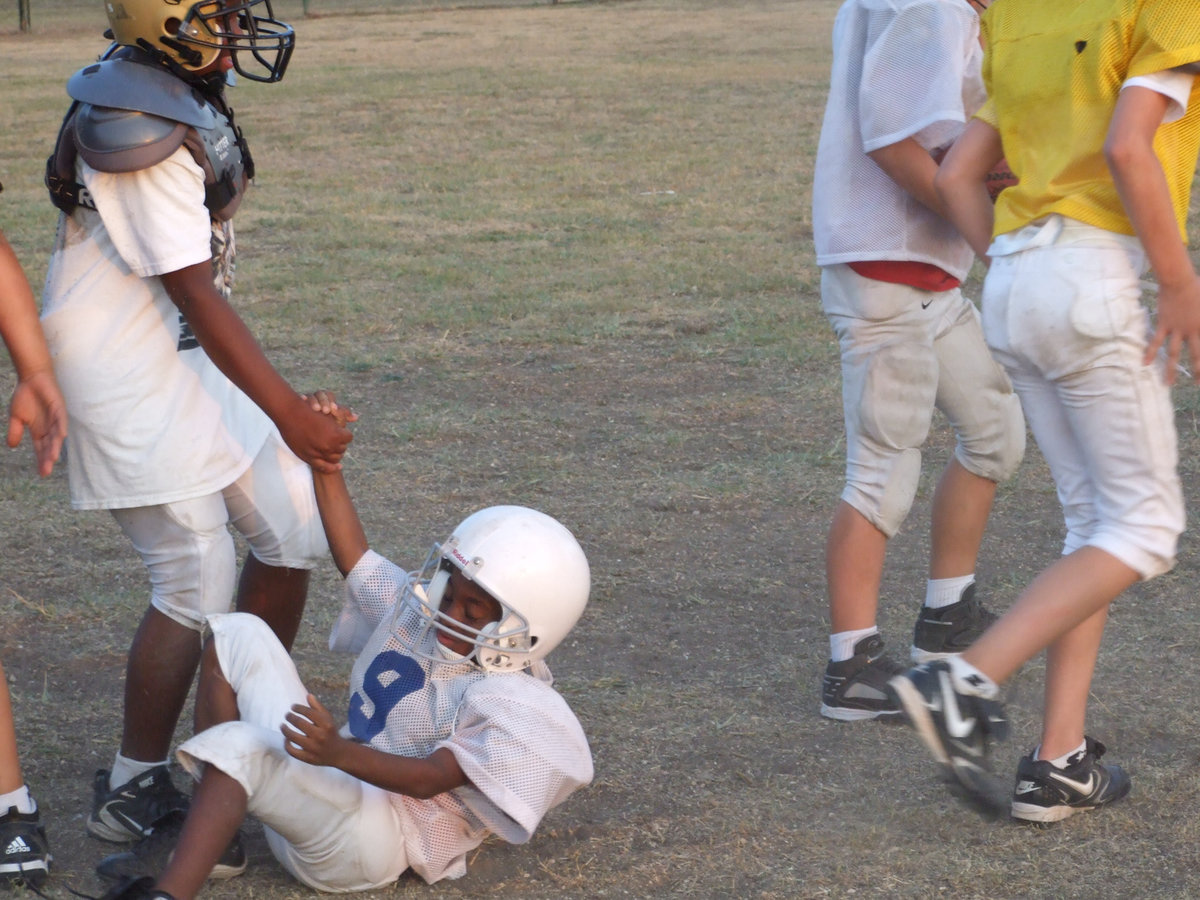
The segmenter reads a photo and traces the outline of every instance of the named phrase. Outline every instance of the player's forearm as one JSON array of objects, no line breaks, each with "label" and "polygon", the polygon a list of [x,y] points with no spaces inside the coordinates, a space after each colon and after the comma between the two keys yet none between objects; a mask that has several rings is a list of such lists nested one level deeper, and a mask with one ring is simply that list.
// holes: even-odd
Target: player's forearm
[{"label": "player's forearm", "polygon": [[923,205],[939,215],[946,216],[942,200],[934,188],[934,177],[938,166],[929,153],[912,138],[908,138],[871,152],[867,154],[894,182]]},{"label": "player's forearm", "polygon": [[199,343],[214,364],[277,424],[308,411],[305,401],[272,366],[248,328],[228,303],[213,291],[212,297],[202,298],[191,297],[180,308]]},{"label": "player's forearm", "polygon": [[420,799],[426,799],[467,784],[468,780],[450,750],[442,748],[425,758],[414,758],[385,753],[368,745],[348,741],[339,756],[337,767],[359,779],[388,791]]},{"label": "player's forearm", "polygon": [[942,161],[934,180],[935,189],[942,198],[947,219],[954,225],[968,242],[979,258],[986,261],[986,254],[991,242],[994,223],[994,209],[985,185],[986,175],[1002,156],[1002,148],[998,133],[990,125],[973,119]]},{"label": "player's forearm", "polygon": [[341,471],[329,474],[314,472],[313,479],[318,507],[333,560],[343,576],[350,572],[370,547]]},{"label": "player's forearm", "polygon": [[8,350],[19,378],[25,380],[40,372],[50,372],[52,368],[50,354],[39,322],[37,309],[29,283],[11,247],[0,233],[0,334]]},{"label": "player's forearm", "polygon": [[1166,110],[1168,101],[1163,95],[1143,87],[1130,87],[1123,91],[1117,105],[1104,148],[1104,152],[1115,186],[1133,226],[1146,252],[1150,264],[1161,284],[1167,286],[1183,285],[1192,281],[1196,274],[1180,234],[1165,173],[1154,149],[1154,136]]}]

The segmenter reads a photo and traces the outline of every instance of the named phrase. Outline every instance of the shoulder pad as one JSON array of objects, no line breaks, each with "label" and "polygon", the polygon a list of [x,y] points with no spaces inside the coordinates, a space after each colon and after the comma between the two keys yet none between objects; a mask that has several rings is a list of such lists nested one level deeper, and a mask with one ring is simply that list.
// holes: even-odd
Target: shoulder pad
[{"label": "shoulder pad", "polygon": [[211,128],[216,120],[213,110],[187,83],[161,68],[121,58],[113,58],[89,65],[72,75],[67,84],[67,93],[75,100],[91,105],[150,114],[198,128]]},{"label": "shoulder pad", "polygon": [[93,106],[82,102],[74,118],[75,142],[80,156],[92,167],[102,172],[119,173],[139,171],[163,161],[183,144],[188,128],[185,124],[142,112]]}]

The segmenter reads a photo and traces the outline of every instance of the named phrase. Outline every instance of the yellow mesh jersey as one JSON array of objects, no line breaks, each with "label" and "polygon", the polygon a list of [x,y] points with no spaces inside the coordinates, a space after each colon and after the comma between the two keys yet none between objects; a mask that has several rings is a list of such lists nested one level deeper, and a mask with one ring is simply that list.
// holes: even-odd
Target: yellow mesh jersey
[{"label": "yellow mesh jersey", "polygon": [[[990,8],[981,21],[987,44],[983,73],[990,100],[976,115],[999,130],[1006,159],[1021,181],[1001,194],[996,204],[995,234],[1007,233],[1053,212],[1118,233],[1134,234],[1103,157],[1103,144],[1121,86],[1128,77],[1147,75],[1200,60],[1200,1],[1191,0],[1004,0]],[[1166,172],[1182,237],[1186,240],[1185,224],[1190,188],[1200,145],[1200,89],[1194,84],[1185,117],[1159,127],[1154,146]]]}]

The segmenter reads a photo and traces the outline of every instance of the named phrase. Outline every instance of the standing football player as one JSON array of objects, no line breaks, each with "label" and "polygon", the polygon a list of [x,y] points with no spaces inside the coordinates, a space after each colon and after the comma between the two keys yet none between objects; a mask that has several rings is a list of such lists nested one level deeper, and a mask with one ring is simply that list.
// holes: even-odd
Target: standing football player
[{"label": "standing football player", "polygon": [[[1170,570],[1185,519],[1170,389],[1184,344],[1194,368],[1200,358],[1200,280],[1187,251],[1185,226],[1200,143],[1200,18],[1193,0],[1085,0],[1070,4],[1003,0],[985,16],[987,103],[948,156],[936,183],[952,217],[979,252],[992,260],[984,286],[983,323],[989,344],[1016,386],[1033,433],[1055,479],[1067,530],[1061,558],[1039,575],[1004,616],[958,658],[917,668],[893,681],[907,716],[934,755],[969,789],[986,792],[989,780],[987,751],[992,729],[1003,720],[996,688],[1043,649],[1047,655],[1041,743],[1019,762],[1010,813],[1020,821],[1051,822],[1117,801],[1130,791],[1130,778],[1120,766],[1100,762],[1106,746],[1085,733],[1088,696],[1109,606],[1127,587]],[[1002,153],[1020,179],[992,208],[980,186],[988,168]],[[1149,267],[1159,282],[1156,327],[1151,328],[1139,281]]]},{"label": "standing football player", "polygon": [[945,207],[932,186],[938,159],[961,133],[968,118],[983,102],[977,12],[967,0],[845,0],[834,23],[831,85],[814,172],[813,224],[823,308],[840,342],[847,455],[845,485],[827,538],[826,565],[831,624],[830,657],[823,677],[821,714],[832,719],[856,720],[899,716],[885,685],[902,668],[886,655],[876,619],[887,541],[898,531],[913,502],[921,472],[921,452],[936,407],[948,417],[958,443],[933,496],[929,576],[914,631],[911,654],[916,659],[939,658],[963,650],[994,618],[975,594],[976,561],[998,483],[1013,474],[1023,455],[1025,432],[1018,401],[1005,374],[987,352],[976,309],[959,288],[974,260],[972,249],[945,216]]},{"label": "standing football player", "polygon": [[123,0],[106,4],[114,43],[100,60],[72,75],[66,88],[73,100],[46,172],[52,200],[63,211],[45,288],[43,323],[72,424],[68,472],[72,507],[109,510],[146,565],[151,601],[133,640],[128,659],[122,737],[112,768],[97,772],[88,830],[104,840],[129,841],[147,834],[159,817],[186,804],[167,772],[170,742],[198,663],[205,616],[228,609],[235,590],[236,561],[230,523],[243,534],[251,547],[237,587],[237,607],[264,617],[287,647],[296,634],[305,602],[309,571],[326,553],[309,470],[334,471],[352,437],[346,427],[312,409],[273,368],[229,301],[235,257],[232,218],[254,173],[249,148],[225,98],[228,72],[252,81],[274,82],[282,78],[293,49],[293,29],[274,18],[269,0]]}]

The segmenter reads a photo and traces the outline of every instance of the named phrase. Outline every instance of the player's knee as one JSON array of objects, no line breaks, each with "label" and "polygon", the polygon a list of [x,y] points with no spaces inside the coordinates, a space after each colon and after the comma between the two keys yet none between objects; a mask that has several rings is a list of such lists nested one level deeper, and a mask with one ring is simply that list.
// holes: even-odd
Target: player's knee
[{"label": "player's knee", "polygon": [[965,468],[974,474],[998,483],[1005,481],[1015,473],[1023,458],[1026,445],[1026,432],[1025,421],[1018,397],[1014,392],[995,393],[987,400],[995,413],[987,418],[989,425],[968,438],[961,437],[956,455]]},{"label": "player's knee", "polygon": [[236,563],[232,551],[232,541],[227,532],[222,528],[214,538],[195,541],[185,565],[180,566],[174,577],[160,579],[154,585],[151,605],[177,623],[201,633],[209,616],[227,612],[232,599],[236,574]]},{"label": "player's knee", "polygon": [[875,469],[876,476],[868,481],[849,476],[842,498],[890,539],[899,529],[911,508],[919,483],[921,464],[920,450],[910,449],[892,453],[880,468]]}]

